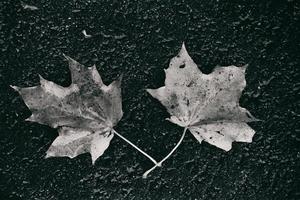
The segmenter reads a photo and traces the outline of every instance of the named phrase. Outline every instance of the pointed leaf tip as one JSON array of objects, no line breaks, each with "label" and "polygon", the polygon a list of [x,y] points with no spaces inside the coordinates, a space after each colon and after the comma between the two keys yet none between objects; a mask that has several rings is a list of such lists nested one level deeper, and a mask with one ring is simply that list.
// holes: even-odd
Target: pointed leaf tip
[{"label": "pointed leaf tip", "polygon": [[185,42],[182,42],[182,47],[180,48],[185,49],[186,49],[185,44]]},{"label": "pointed leaf tip", "polygon": [[34,114],[30,114],[32,115],[30,116],[23,121],[32,122],[36,122],[37,120],[35,115]]},{"label": "pointed leaf tip", "polygon": [[92,142],[91,140],[90,152],[92,160],[92,164],[94,165],[97,159],[102,156],[105,151],[109,146],[110,142],[114,135],[114,134],[107,136],[105,134],[101,134],[97,133],[93,136]]},{"label": "pointed leaf tip", "polygon": [[20,91],[20,87],[11,85],[9,85],[11,88],[18,92]]},{"label": "pointed leaf tip", "polygon": [[242,66],[241,69],[245,72],[249,65],[250,64],[246,64]]},{"label": "pointed leaf tip", "polygon": [[24,121],[33,122],[34,120],[34,115],[31,115],[31,116],[25,119]]},{"label": "pointed leaf tip", "polygon": [[47,80],[40,75],[39,73],[38,75],[40,80],[40,84],[43,85]]},{"label": "pointed leaf tip", "polygon": [[156,89],[146,89],[146,90],[150,95],[154,96],[155,90]]},{"label": "pointed leaf tip", "polygon": [[52,157],[54,157],[55,156],[53,152],[51,152],[47,151],[45,157],[44,158],[46,159]]},{"label": "pointed leaf tip", "polygon": [[98,71],[95,64],[94,64],[90,67],[88,68],[91,70],[97,70]]},{"label": "pointed leaf tip", "polygon": [[120,87],[121,86],[122,78],[123,80],[123,75],[122,73],[119,77],[110,84],[111,87]]},{"label": "pointed leaf tip", "polygon": [[182,46],[180,52],[181,53],[185,53],[186,52],[187,53],[186,47],[184,42],[183,41]]},{"label": "pointed leaf tip", "polygon": [[63,57],[68,60],[70,59],[70,57],[63,53],[62,52]]},{"label": "pointed leaf tip", "polygon": [[64,58],[70,63],[75,62],[73,63],[77,63],[77,61],[70,57],[64,54],[63,53]]},{"label": "pointed leaf tip", "polygon": [[187,50],[184,42],[183,41],[182,46],[177,56],[183,57],[183,59],[189,60],[193,60],[192,59],[189,54]]}]

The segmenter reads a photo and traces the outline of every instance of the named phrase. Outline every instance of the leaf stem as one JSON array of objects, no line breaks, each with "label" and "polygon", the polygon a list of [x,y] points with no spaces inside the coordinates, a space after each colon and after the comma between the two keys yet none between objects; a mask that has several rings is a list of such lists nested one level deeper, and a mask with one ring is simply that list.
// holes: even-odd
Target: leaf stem
[{"label": "leaf stem", "polygon": [[179,146],[182,142],[184,138],[188,127],[185,127],[182,135],[180,139],[176,145],[166,157],[164,158],[158,163],[150,169],[146,171],[143,175],[143,178],[147,178],[148,174],[152,171],[157,167],[160,167],[164,161],[168,159],[174,152]]},{"label": "leaf stem", "polygon": [[136,149],[141,153],[148,158],[156,165],[160,164],[158,163],[157,162],[157,161],[145,152],[131,142],[127,139],[121,135],[113,129],[112,130],[113,134],[114,133],[119,137],[129,144]]}]

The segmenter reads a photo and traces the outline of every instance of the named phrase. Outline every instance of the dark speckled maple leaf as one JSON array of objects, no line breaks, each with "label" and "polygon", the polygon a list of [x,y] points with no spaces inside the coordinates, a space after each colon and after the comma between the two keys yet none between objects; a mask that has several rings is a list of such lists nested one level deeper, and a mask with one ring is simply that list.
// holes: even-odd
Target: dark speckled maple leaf
[{"label": "dark speckled maple leaf", "polygon": [[63,87],[52,82],[44,79],[40,76],[40,85],[26,88],[20,88],[12,85],[15,90],[19,92],[28,108],[32,111],[32,115],[26,120],[38,123],[48,125],[54,128],[58,128],[59,135],[48,149],[46,157],[59,157],[66,156],[72,158],[80,154],[88,152],[91,153],[93,165],[97,158],[101,156],[108,147],[112,138],[116,134],[130,144],[136,148],[149,158],[156,164],[156,161],[122,136],[117,133],[113,128],[119,121],[123,115],[121,97],[121,77],[107,86],[103,82],[95,66],[87,68],[69,57],[65,56],[69,62],[69,68],[71,72],[72,82],[69,87]]},{"label": "dark speckled maple leaf", "polygon": [[199,69],[187,52],[184,43],[178,55],[171,60],[169,68],[165,70],[166,75],[165,86],[155,89],[149,89],[147,90],[152,96],[160,101],[167,109],[171,116],[169,120],[178,125],[185,128],[181,139],[176,146],[165,159],[158,163],[161,164],[171,155],[181,142],[187,129],[192,133],[197,140],[201,143],[203,140],[217,147],[227,151],[231,149],[233,141],[246,142],[251,142],[255,131],[246,123],[257,120],[245,109],[239,106],[239,99],[246,84],[245,77],[246,66],[242,67],[231,66],[225,67],[216,67],[213,72],[209,74],[203,74]]}]

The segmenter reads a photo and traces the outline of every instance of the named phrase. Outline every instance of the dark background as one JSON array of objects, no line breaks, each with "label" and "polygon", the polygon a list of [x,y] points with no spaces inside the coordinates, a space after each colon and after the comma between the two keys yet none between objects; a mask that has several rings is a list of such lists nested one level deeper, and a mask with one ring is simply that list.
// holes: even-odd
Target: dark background
[{"label": "dark background", "polygon": [[[148,0],[144,1],[92,0],[71,1],[67,0],[47,0],[23,1],[28,4],[37,6],[39,10],[32,11],[23,9],[19,1],[1,0],[0,37],[1,54],[0,65],[0,104],[1,108],[0,119],[0,186],[1,200],[14,199],[62,200],[67,199],[222,199],[272,200],[300,199],[299,153],[299,99],[295,96],[299,93],[300,13],[299,1],[250,1],[246,0],[226,1],[168,1]],[[145,88],[156,88],[164,85],[164,74],[163,69],[167,67],[170,59],[177,54],[184,41],[191,56],[203,72],[208,73],[216,66],[234,65],[239,66],[250,63],[246,72],[247,86],[243,93],[240,103],[263,122],[249,124],[256,132],[251,144],[234,142],[232,151],[226,152],[204,142],[200,145],[191,134],[187,135],[182,144],[172,157],[164,163],[163,167],[152,172],[147,180],[140,176],[153,165],[150,161],[116,136],[103,156],[92,166],[90,154],[81,155],[73,159],[63,158],[44,159],[45,152],[57,135],[57,131],[49,127],[24,121],[30,114],[21,97],[7,85],[32,86],[39,84],[38,74],[63,86],[70,84],[70,74],[62,53],[70,56],[87,66],[96,65],[105,83],[109,83],[123,73],[124,77],[122,85],[124,116],[115,129],[159,160],[165,156],[174,146],[181,136],[182,128],[163,120],[169,116],[164,107],[156,100],[146,93]],[[84,38],[81,30],[85,30],[94,37],[88,39]]]}]

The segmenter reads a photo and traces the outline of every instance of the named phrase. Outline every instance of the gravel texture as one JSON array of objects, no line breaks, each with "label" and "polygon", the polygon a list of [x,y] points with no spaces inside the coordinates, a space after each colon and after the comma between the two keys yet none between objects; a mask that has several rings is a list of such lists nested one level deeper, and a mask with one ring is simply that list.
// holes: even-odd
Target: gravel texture
[{"label": "gravel texture", "polygon": [[[50,1],[46,0],[24,1],[24,3],[38,7],[38,10],[24,9],[20,1],[2,0],[0,4],[0,44],[1,48],[0,63],[0,199],[50,200],[121,199],[161,199],[273,200],[300,199],[300,189],[299,115],[300,63],[299,55],[300,33],[300,4],[296,0],[282,1],[249,0],[187,1],[166,1],[150,0],[142,1],[90,0],[72,1],[64,0]],[[35,123],[24,122],[30,113],[19,95],[10,88],[10,84],[24,87],[37,85],[39,81],[38,74],[61,85],[67,86],[70,82],[70,75],[63,53],[72,57],[87,66],[96,65],[105,83],[109,83],[123,73],[122,92],[123,96],[124,116],[115,129],[159,160],[171,150],[179,139],[183,129],[164,120],[168,115],[166,109],[156,100],[146,93],[145,88],[157,88],[165,84],[163,68],[167,68],[170,59],[177,54],[183,41],[192,57],[203,72],[208,73],[216,66],[237,65],[249,64],[246,74],[247,86],[239,103],[263,122],[250,123],[250,127],[257,131],[252,143],[234,143],[232,151],[226,152],[206,143],[200,144],[188,133],[183,143],[173,156],[162,167],[152,172],[147,180],[140,178],[144,171],[152,167],[152,163],[116,136],[107,151],[93,166],[89,154],[81,155],[73,159],[63,158],[44,159],[46,151],[57,135],[57,130]],[[82,32],[84,30],[93,37],[85,38]]]}]

